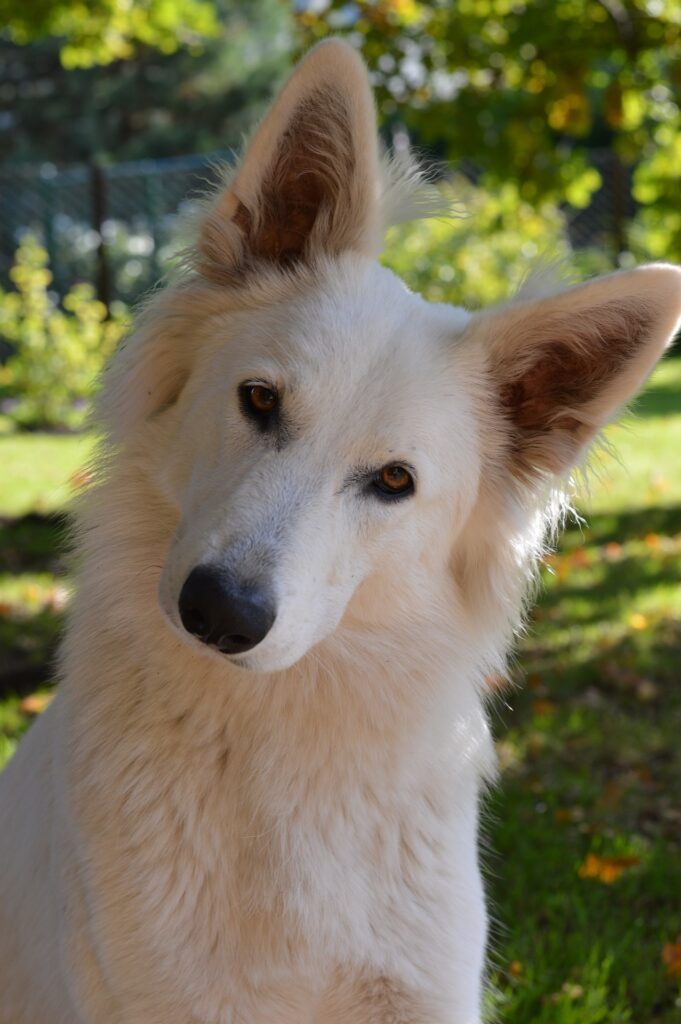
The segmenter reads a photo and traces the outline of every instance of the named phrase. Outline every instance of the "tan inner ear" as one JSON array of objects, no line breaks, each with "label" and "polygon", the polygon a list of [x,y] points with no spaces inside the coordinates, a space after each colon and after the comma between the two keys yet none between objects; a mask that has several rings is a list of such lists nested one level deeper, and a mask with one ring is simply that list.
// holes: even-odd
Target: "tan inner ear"
[{"label": "tan inner ear", "polygon": [[[598,403],[645,342],[651,329],[652,311],[639,300],[610,302],[598,306],[537,320],[523,329],[522,321],[516,327],[522,339],[512,352],[502,351],[493,370],[498,379],[501,406],[514,428],[511,449],[514,460],[523,473],[537,465],[554,470],[572,445],[576,449],[598,429],[606,417],[599,414]],[[558,434],[563,436],[563,445],[568,445],[560,455],[552,446],[552,438],[557,439]]]},{"label": "tan inner ear", "polygon": [[501,387],[501,400],[518,429],[533,431],[559,427],[569,429],[569,422],[580,423],[579,418],[565,414],[566,410],[577,411],[595,399],[618,375],[637,352],[649,332],[652,315],[638,300],[636,304],[610,302],[594,308],[581,310],[572,318],[564,317],[559,324],[550,324],[537,328],[545,336],[520,361],[525,364],[519,374],[510,366],[503,367],[508,375]]},{"label": "tan inner ear", "polygon": [[342,212],[349,213],[353,199],[351,185],[356,171],[352,135],[347,112],[338,95],[321,88],[301,103],[282,135],[272,166],[265,175],[255,209],[250,209],[239,199],[233,220],[245,236],[252,256],[282,265],[292,265],[302,257],[317,227],[322,228],[333,238],[333,228],[341,228],[335,239],[338,249],[343,245]]}]

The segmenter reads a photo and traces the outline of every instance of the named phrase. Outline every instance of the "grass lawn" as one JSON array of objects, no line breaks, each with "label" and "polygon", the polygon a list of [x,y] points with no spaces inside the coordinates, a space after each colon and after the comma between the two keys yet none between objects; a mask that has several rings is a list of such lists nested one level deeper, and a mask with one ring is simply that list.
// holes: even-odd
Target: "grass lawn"
[{"label": "grass lawn", "polygon": [[[681,358],[661,366],[629,425],[609,431],[623,465],[605,457],[589,494],[579,499],[587,525],[571,527],[545,570],[545,589],[519,653],[517,679],[524,685],[500,695],[493,710],[502,770],[501,786],[488,798],[486,864],[494,914],[493,1001],[500,1019],[511,1024],[678,1024],[681,1018],[681,629]],[[0,760],[6,757],[42,702],[36,696],[50,679],[49,663],[70,591],[60,551],[64,502],[91,445],[88,438],[29,435],[0,438]]]}]

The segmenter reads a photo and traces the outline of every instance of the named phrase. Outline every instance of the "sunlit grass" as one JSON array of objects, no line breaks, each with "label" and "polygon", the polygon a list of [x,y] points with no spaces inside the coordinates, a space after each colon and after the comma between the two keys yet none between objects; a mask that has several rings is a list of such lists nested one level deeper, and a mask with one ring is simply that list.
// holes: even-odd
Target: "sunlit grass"
[{"label": "sunlit grass", "polygon": [[89,435],[58,435],[37,433],[0,436],[0,517],[17,517],[31,513],[45,514],[62,509],[71,496],[73,475],[85,465],[93,447],[93,441]]},{"label": "sunlit grass", "polygon": [[581,504],[587,513],[603,511],[613,512],[642,509],[652,506],[665,508],[681,504],[681,358],[666,359],[657,369],[646,390],[632,408],[632,412],[624,421],[609,428],[606,436],[617,458],[605,452],[594,463],[597,476],[589,474],[590,494],[582,494]]},{"label": "sunlit grass", "polygon": [[[669,969],[681,932],[681,814],[677,794],[681,768],[681,475],[681,359],[660,366],[627,427],[612,427],[608,433],[621,462],[605,456],[588,495],[580,503],[586,524],[570,529],[544,573],[544,593],[521,646],[518,678],[524,688],[508,692],[497,729],[503,772],[502,784],[491,800],[493,827],[490,883],[499,916],[507,927],[498,940],[495,1006],[502,1020],[518,1024],[669,1024],[681,1018],[681,976]],[[621,855],[634,860],[618,874]],[[586,864],[603,868],[590,878]]]}]

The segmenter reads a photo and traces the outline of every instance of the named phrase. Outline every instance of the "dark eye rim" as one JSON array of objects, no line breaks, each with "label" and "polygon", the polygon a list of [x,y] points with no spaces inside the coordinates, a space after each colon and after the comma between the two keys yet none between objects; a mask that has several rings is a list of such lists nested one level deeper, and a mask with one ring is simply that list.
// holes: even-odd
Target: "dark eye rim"
[{"label": "dark eye rim", "polygon": [[[244,416],[254,422],[262,429],[267,429],[276,419],[278,415],[280,402],[278,389],[269,382],[258,380],[248,380],[238,386],[239,403]],[[274,404],[270,410],[259,409],[253,404],[252,394],[255,388],[261,388],[271,393],[274,397]]]},{"label": "dark eye rim", "polygon": [[[402,500],[411,496],[415,493],[416,485],[415,473],[412,466],[402,462],[386,463],[372,474],[371,483],[370,485],[375,494],[383,501],[395,501]],[[396,490],[386,486],[382,479],[382,474],[386,468],[398,468],[404,471],[408,477],[408,482],[403,488]]]}]

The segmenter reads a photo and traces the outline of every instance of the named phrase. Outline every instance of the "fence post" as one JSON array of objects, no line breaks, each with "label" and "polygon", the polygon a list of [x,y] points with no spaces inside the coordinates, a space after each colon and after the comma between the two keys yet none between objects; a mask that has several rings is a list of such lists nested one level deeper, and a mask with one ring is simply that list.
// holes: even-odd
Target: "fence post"
[{"label": "fence post", "polygon": [[106,242],[104,235],[104,225],[107,215],[107,201],[106,178],[103,167],[98,162],[93,162],[90,166],[90,175],[92,206],[92,225],[99,237],[96,255],[96,292],[99,299],[109,311],[112,296],[110,267]]}]

